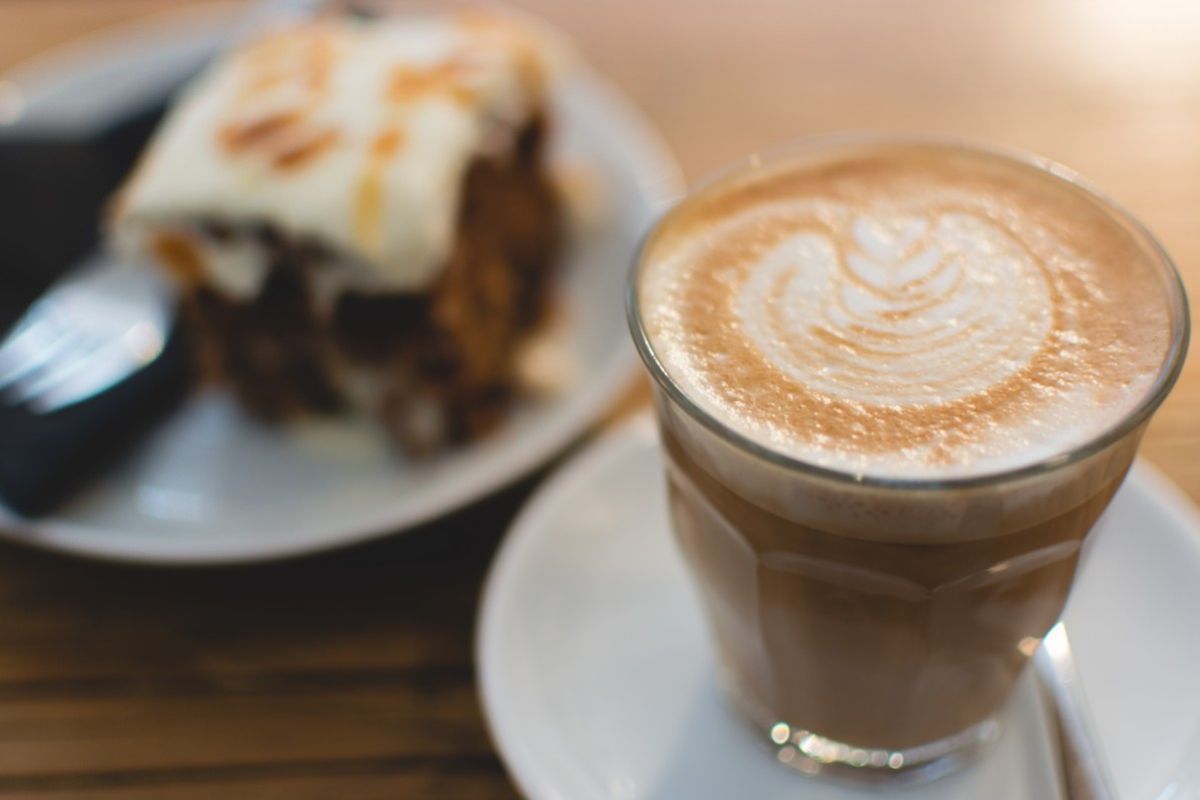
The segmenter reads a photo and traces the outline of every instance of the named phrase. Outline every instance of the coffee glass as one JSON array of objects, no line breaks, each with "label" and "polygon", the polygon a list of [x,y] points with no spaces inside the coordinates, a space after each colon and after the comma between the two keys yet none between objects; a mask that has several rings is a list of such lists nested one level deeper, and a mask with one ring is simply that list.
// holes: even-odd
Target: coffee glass
[{"label": "coffee glass", "polygon": [[[1168,393],[1182,367],[1190,323],[1182,282],[1167,255],[1139,222],[1063,168],[1028,156],[994,153],[955,142],[884,136],[855,136],[800,141],[711,177],[661,219],[647,238],[630,278],[627,309],[634,341],[653,380],[654,400],[665,454],[668,498],[674,533],[705,605],[726,697],[784,763],[810,774],[842,774],[866,779],[931,778],[955,768],[1001,733],[998,714],[1030,657],[1063,610],[1087,534],[1122,482],[1150,417]],[[958,477],[888,476],[831,468],[777,450],[711,414],[667,369],[649,333],[639,287],[657,241],[699,192],[728,178],[853,143],[918,141],[996,156],[1069,184],[1099,203],[1147,256],[1166,299],[1164,317],[1141,323],[1164,327],[1168,348],[1153,381],[1127,414],[1080,444],[1010,469]]]}]

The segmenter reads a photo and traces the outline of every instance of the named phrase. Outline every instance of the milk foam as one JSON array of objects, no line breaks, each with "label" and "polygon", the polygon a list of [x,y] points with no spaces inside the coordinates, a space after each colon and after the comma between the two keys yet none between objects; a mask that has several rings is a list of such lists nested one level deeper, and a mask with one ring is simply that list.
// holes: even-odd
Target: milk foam
[{"label": "milk foam", "polygon": [[774,450],[832,468],[880,476],[935,477],[994,472],[1049,458],[1112,428],[1144,398],[1161,369],[1169,344],[1168,299],[1150,256],[1097,200],[1062,180],[1017,162],[955,149],[916,147],[846,154],[827,162],[786,165],[703,190],[669,217],[647,246],[639,290],[643,321],[657,357],[685,393],[716,418]]},{"label": "milk foam", "polygon": [[882,404],[918,405],[967,397],[997,384],[1027,367],[1037,355],[1052,325],[1053,305],[1046,279],[1031,258],[987,220],[964,214],[943,214],[933,218],[894,217],[879,213],[854,217],[851,247],[841,247],[824,234],[805,232],[790,236],[753,264],[737,299],[738,320],[749,338],[770,363],[810,388],[841,399]]}]

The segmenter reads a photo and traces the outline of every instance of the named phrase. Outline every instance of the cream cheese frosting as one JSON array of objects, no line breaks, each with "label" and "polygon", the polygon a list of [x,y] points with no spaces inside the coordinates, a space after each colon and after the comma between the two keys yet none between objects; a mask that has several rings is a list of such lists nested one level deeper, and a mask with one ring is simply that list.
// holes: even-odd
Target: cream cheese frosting
[{"label": "cream cheese frosting", "polygon": [[323,281],[370,290],[421,291],[437,279],[453,245],[464,175],[474,157],[503,152],[542,102],[542,64],[534,35],[505,18],[474,11],[456,15],[370,20],[328,18],[274,31],[225,55],[189,86],[159,131],[117,206],[117,238],[161,255],[169,252],[195,276],[238,298],[255,295],[270,263],[253,240],[205,235],[213,222],[225,227],[267,225],[292,242],[314,243],[330,264]]}]

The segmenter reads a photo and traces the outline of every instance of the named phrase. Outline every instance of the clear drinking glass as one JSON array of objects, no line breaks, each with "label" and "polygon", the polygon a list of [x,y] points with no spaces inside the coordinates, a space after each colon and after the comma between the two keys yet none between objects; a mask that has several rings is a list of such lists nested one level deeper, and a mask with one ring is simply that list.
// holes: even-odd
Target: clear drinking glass
[{"label": "clear drinking glass", "polygon": [[[1169,318],[1145,321],[1170,330],[1170,349],[1151,388],[1125,419],[1069,451],[1013,471],[944,480],[878,478],[829,469],[770,450],[711,416],[671,378],[658,357],[643,325],[638,288],[646,253],[690,200],[685,199],[652,230],[629,282],[628,311],[633,338],[654,383],[654,399],[666,456],[669,506],[675,533],[704,601],[728,698],[784,762],[808,774],[834,772],[865,778],[931,778],[955,767],[999,734],[997,714],[1032,653],[1062,612],[1086,535],[1125,477],[1150,416],[1164,399],[1181,370],[1190,324],[1183,285],[1167,255],[1140,223],[1061,167],[1024,156],[1004,156],[1041,169],[1093,196],[1152,258],[1169,304]],[[798,143],[718,176],[736,175],[846,141],[836,138]]]}]

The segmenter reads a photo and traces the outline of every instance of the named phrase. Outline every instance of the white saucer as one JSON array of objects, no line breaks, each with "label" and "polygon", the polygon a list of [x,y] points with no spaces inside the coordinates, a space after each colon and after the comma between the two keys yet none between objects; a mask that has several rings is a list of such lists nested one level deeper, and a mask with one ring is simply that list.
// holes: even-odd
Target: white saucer
[{"label": "white saucer", "polygon": [[[260,426],[246,419],[223,394],[200,395],[166,424],[132,459],[54,516],[25,522],[0,506],[0,534],[26,543],[103,558],[160,563],[206,563],[261,560],[348,544],[416,525],[474,501],[534,469],[579,435],[627,388],[635,360],[624,322],[622,296],[625,275],[643,231],[665,201],[679,192],[678,172],[670,155],[647,124],[614,89],[581,66],[568,72],[557,91],[556,160],[583,167],[596,182],[596,207],[569,250],[561,283],[562,340],[579,379],[557,398],[519,408],[497,434],[480,443],[429,462],[408,463],[385,447],[382,434],[366,424],[332,423],[285,430]],[[47,135],[85,131],[171,85],[217,51],[229,28],[229,14],[190,11],[167,14],[59,49],[0,79],[15,85],[23,96],[25,117],[7,129]]]},{"label": "white saucer", "polygon": [[[514,524],[492,569],[484,598],[476,648],[483,701],[493,737],[516,783],[533,800],[764,798],[849,798],[879,796],[869,791],[807,779],[782,766],[724,706],[715,683],[712,659],[700,608],[668,531],[656,434],[647,419],[642,419],[582,452],[540,489]],[[1085,688],[1120,797],[1127,800],[1156,798],[1182,765],[1186,737],[1200,722],[1200,523],[1192,506],[1149,467],[1137,465],[1098,526],[1066,616]],[[896,797],[1047,800],[1061,796],[1057,768],[1038,694],[1028,672],[1007,712],[1006,731],[996,747],[967,769],[925,786],[897,790]]]}]

